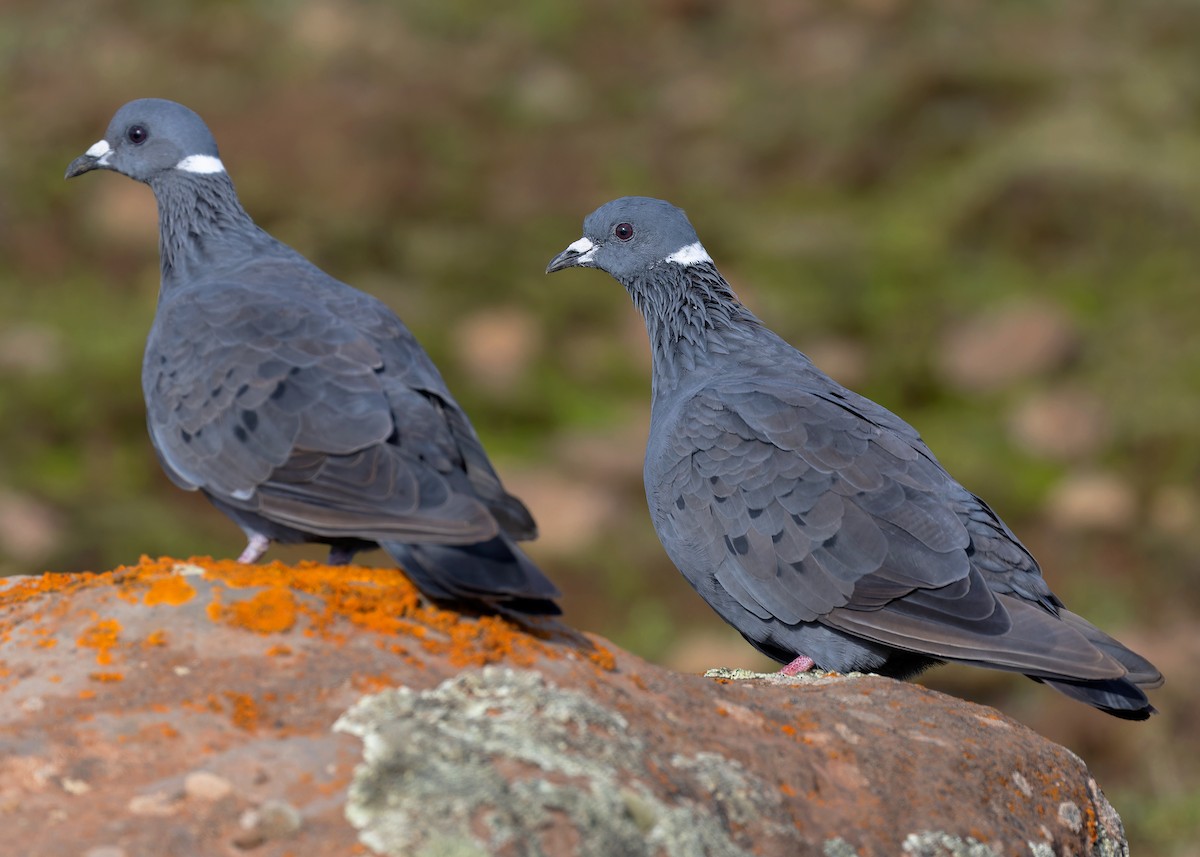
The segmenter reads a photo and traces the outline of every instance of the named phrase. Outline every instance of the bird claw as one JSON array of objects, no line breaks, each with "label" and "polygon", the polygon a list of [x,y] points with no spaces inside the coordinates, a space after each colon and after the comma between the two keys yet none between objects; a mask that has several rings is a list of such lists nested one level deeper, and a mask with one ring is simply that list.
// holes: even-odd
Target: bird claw
[{"label": "bird claw", "polygon": [[245,548],[239,556],[237,562],[245,564],[252,564],[257,562],[268,549],[270,542],[268,538],[261,534],[256,533],[251,535]]},{"label": "bird claw", "polygon": [[804,655],[800,655],[779,670],[779,674],[786,676],[794,676],[808,671],[814,667],[815,663],[813,659]]}]

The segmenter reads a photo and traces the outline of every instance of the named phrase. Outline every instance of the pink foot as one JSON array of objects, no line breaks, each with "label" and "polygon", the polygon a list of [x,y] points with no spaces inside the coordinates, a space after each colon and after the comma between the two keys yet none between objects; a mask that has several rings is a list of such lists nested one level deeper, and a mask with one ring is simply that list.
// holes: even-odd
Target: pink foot
[{"label": "pink foot", "polygon": [[250,537],[247,545],[237,560],[240,563],[251,564],[257,562],[267,550],[270,544],[270,540],[261,534],[253,533]]},{"label": "pink foot", "polygon": [[815,663],[809,656],[800,655],[791,662],[780,669],[779,674],[787,676],[794,676],[807,671],[814,667]]}]

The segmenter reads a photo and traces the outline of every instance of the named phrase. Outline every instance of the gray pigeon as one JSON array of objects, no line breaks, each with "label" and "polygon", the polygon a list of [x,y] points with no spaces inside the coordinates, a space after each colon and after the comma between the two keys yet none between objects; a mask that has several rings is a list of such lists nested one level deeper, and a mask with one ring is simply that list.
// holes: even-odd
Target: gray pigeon
[{"label": "gray pigeon", "polygon": [[240,204],[211,134],[196,112],[167,100],[143,99],[128,103],[115,114],[104,137],[68,166],[67,179],[95,169],[113,170],[151,186],[159,208],[161,280],[157,314],[144,351],[143,382],[150,439],[167,476],[183,490],[199,490],[245,531],[249,543],[239,560],[256,562],[272,541],[330,544],[330,563],[348,563],[356,551],[379,546],[389,553],[428,597],[485,610],[522,614],[557,614],[557,589],[513,542],[536,537],[535,522],[520,501],[505,491],[471,425],[427,354],[397,316],[381,302],[334,279],[255,225]]},{"label": "gray pigeon", "polygon": [[1066,608],[1046,585],[1037,562],[985,502],[965,489],[941,466],[913,428],[879,405],[843,388],[770,330],[741,304],[714,265],[683,211],[659,199],[622,198],[600,207],[584,221],[584,235],[550,262],[547,273],[576,266],[605,270],[624,286],[645,318],[653,359],[653,404],[643,478],[653,522],[667,554],[708,604],[759,650],[795,673],[815,666],[841,672],[860,670],[904,678],[940,662],[955,661],[1021,673],[1117,717],[1143,720],[1155,711],[1143,690],[1163,683],[1156,667]]}]

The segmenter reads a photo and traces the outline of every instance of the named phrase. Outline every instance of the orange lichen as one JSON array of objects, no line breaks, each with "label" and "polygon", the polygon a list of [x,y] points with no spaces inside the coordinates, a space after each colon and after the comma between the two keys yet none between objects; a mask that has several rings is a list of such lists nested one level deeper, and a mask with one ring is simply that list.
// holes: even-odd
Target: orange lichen
[{"label": "orange lichen", "polygon": [[789,736],[794,737],[798,731],[794,727],[789,724],[784,724],[780,726],[780,731]]},{"label": "orange lichen", "polygon": [[292,654],[292,650],[289,646],[283,645],[273,645],[267,649],[265,654],[270,657],[278,657],[290,655]]},{"label": "orange lichen", "polygon": [[124,673],[116,672],[94,672],[89,674],[89,679],[101,682],[119,682],[124,680]]},{"label": "orange lichen", "polygon": [[290,589],[280,586],[274,586],[260,592],[246,600],[233,602],[227,605],[221,603],[215,596],[207,611],[212,621],[243,628],[265,634],[286,632],[294,626],[297,618],[297,602]]},{"label": "orange lichen", "polygon": [[[460,614],[422,603],[419,593],[398,570],[346,566],[330,567],[305,562],[294,568],[279,565],[249,566],[237,563],[203,562],[207,577],[235,588],[266,586],[315,598],[298,597],[295,602],[296,613],[309,621],[304,633],[340,645],[346,638],[344,632],[333,629],[340,619],[361,629],[391,636],[401,635],[418,638],[428,653],[447,656],[456,666],[479,665],[510,659],[520,665],[530,665],[536,656],[559,657],[559,650],[498,617],[488,616],[465,622]],[[600,648],[589,655],[597,665],[607,670],[614,661],[610,652]]]},{"label": "orange lichen", "polygon": [[88,586],[93,582],[97,575],[86,572],[79,574],[47,573],[37,577],[29,577],[6,585],[0,595],[0,604],[11,605],[31,601],[48,594],[59,594]]},{"label": "orange lichen", "polygon": [[[528,666],[540,658],[560,658],[569,650],[586,657],[597,670],[615,670],[614,653],[599,645],[581,645],[564,636],[551,623],[545,628],[523,628],[495,615],[474,619],[427,603],[399,570],[301,563],[295,568],[276,563],[255,566],[200,557],[187,560],[142,557],[140,563],[100,574],[49,574],[12,584],[0,592],[0,607],[43,598],[47,606],[37,605],[52,628],[73,600],[45,596],[87,589],[99,589],[102,599],[113,596],[165,610],[203,596],[197,579],[179,574],[182,564],[214,585],[206,613],[213,622],[262,634],[301,633],[335,646],[356,638],[353,629],[380,635],[387,648],[412,667],[425,667],[419,653],[444,657],[457,666],[481,665],[503,661]],[[81,647],[95,648],[100,666],[111,663],[119,642],[120,624],[100,614],[76,642]],[[167,633],[157,630],[132,643],[142,647],[167,646]],[[0,639],[13,632],[17,624],[0,619]],[[272,657],[286,654],[291,649],[281,643],[266,650]]]},{"label": "orange lichen", "polygon": [[374,693],[386,689],[394,687],[396,683],[393,678],[385,674],[386,675],[362,675],[354,676],[352,680],[356,689],[364,693]]},{"label": "orange lichen", "polygon": [[261,715],[253,698],[246,694],[232,691],[225,691],[224,695],[229,701],[232,707],[231,719],[235,726],[246,731],[252,732],[256,730]]},{"label": "orange lichen", "polygon": [[85,700],[94,698],[96,695],[96,691],[89,689],[84,689],[79,691],[77,695],[79,699],[83,699]]},{"label": "orange lichen", "polygon": [[784,795],[788,797],[793,797],[797,794],[793,787],[786,783],[781,783],[779,787],[779,791]]},{"label": "orange lichen", "polygon": [[96,661],[98,665],[108,665],[112,663],[112,649],[117,645],[121,626],[117,620],[108,619],[99,621],[85,630],[76,640],[77,647],[93,648],[97,650]]},{"label": "orange lichen", "polygon": [[161,604],[173,606],[177,606],[188,602],[196,596],[196,590],[183,576],[176,574],[169,574],[154,579],[144,597],[144,602],[148,607]]},{"label": "orange lichen", "polygon": [[153,730],[159,735],[164,738],[173,739],[180,737],[180,732],[168,723],[160,723],[147,727],[145,731]]},{"label": "orange lichen", "polygon": [[587,654],[589,658],[595,666],[607,672],[613,672],[616,668],[616,664],[615,657],[611,651],[601,646],[597,646]]},{"label": "orange lichen", "polygon": [[455,622],[447,630],[450,638],[449,645],[433,640],[425,640],[425,647],[431,652],[447,654],[452,664],[456,666],[481,666],[501,660],[507,660],[518,666],[529,666],[534,660],[536,640],[526,635],[515,633],[513,627],[499,617],[483,616],[474,623]]}]

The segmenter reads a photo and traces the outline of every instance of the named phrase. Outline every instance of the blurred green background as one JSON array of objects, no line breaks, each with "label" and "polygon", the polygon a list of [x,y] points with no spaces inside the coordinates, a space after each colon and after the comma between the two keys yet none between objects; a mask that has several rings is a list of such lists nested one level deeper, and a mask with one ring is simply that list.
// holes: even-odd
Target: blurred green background
[{"label": "blurred green background", "polygon": [[[1040,558],[1050,582],[1067,603],[1157,662],[1169,681],[1153,698],[1163,713],[1148,724],[1119,723],[1015,676],[944,667],[922,681],[998,707],[1081,754],[1124,817],[1135,854],[1200,855],[1200,694],[1193,680],[1200,649],[1200,66],[1200,2],[848,2],[664,0],[637,3],[461,0],[158,3],[147,0],[8,0],[0,9],[0,574],[109,568],[147,554],[237,554],[241,533],[198,497],[174,490],[160,473],[145,435],[138,372],[158,282],[155,204],[148,188],[106,173],[64,183],[65,164],[101,137],[114,110],[130,98],[155,95],[185,102],[208,120],[247,209],[261,225],[340,278],[380,296],[400,313],[439,363],[510,486],[538,515],[544,537],[529,550],[564,590],[568,619],[658,662],[682,669],[766,665],[700,602],[662,554],[645,511],[640,475],[649,404],[647,343],[642,325],[621,289],[598,271],[542,275],[547,260],[579,235],[582,216],[620,194],[660,195],[684,207],[722,270],[758,315],[839,379],[905,416],[964,484],[990,501]],[[301,549],[274,551],[282,558],[321,555]]]}]

